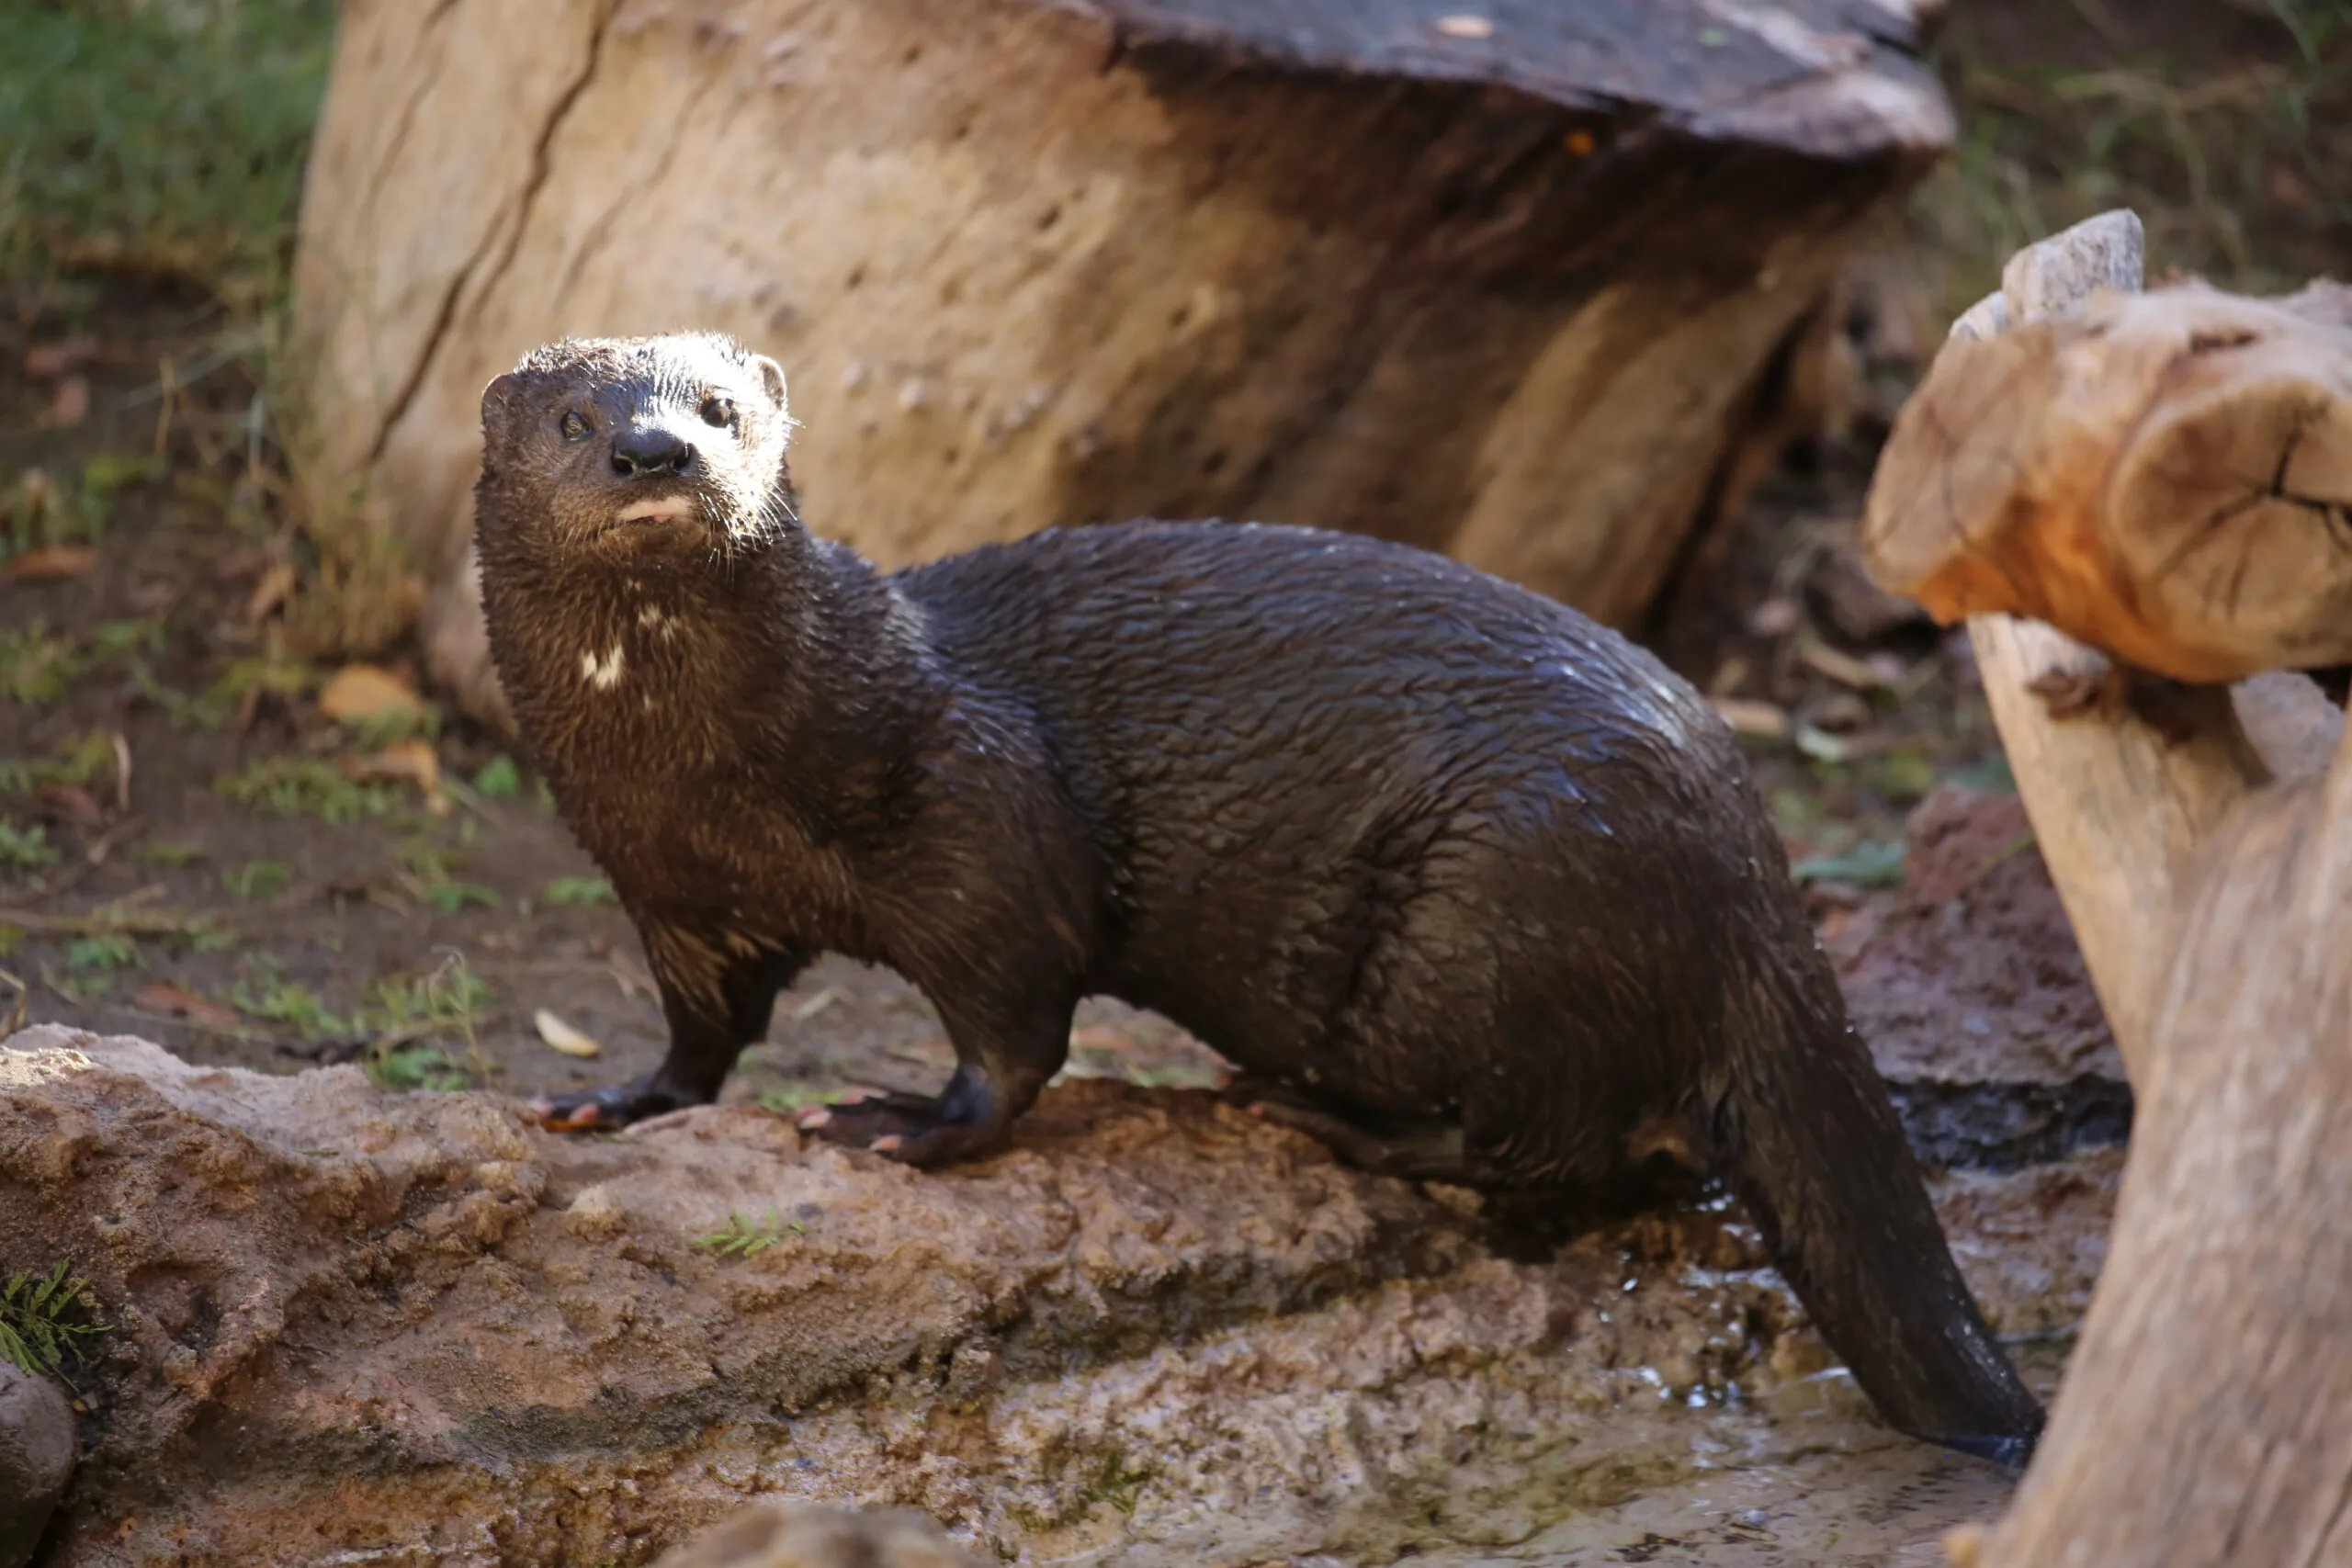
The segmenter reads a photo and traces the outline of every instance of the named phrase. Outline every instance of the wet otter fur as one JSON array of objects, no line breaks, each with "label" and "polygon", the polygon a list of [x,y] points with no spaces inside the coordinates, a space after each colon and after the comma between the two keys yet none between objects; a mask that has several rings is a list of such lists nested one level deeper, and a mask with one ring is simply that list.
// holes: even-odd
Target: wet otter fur
[{"label": "wet otter fur", "polygon": [[891,966],[937,1007],[959,1064],[939,1097],[891,1096],[805,1112],[815,1135],[928,1166],[989,1149],[1064,1063],[1075,1003],[1097,992],[1164,1013],[1238,1064],[1255,1100],[1372,1169],[1500,1190],[1603,1186],[1665,1134],[1743,1197],[1796,1293],[1888,1421],[1920,1438],[2020,1463],[2043,1419],[1972,1303],[1728,729],[1692,689],[1642,649],[1564,606],[1431,554],[1364,538],[1290,527],[1148,522],[1055,531],[888,575],[802,526],[785,460],[791,425],[782,370],[724,337],[566,341],[537,351],[486,389],[476,532],[492,652],[520,730],[566,818],[641,933],[673,1036],[662,1066],[641,1081],[538,1102],[549,1125],[604,1128],[715,1098],[744,1045],[764,1037],[775,995],[821,950]]}]

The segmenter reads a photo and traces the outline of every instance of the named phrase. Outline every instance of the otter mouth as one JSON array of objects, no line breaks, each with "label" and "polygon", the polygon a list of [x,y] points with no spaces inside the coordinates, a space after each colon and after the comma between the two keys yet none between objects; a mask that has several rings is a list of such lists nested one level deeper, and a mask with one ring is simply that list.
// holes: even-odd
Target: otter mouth
[{"label": "otter mouth", "polygon": [[640,522],[680,522],[696,519],[702,511],[697,502],[689,495],[670,495],[631,502],[616,511],[612,520],[616,525]]}]

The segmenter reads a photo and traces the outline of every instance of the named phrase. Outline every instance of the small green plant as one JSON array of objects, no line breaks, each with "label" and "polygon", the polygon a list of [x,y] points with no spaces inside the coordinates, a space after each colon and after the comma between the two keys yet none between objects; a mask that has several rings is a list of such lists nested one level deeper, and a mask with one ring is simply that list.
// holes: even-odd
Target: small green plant
[{"label": "small green plant", "polygon": [[73,1275],[69,1262],[62,1261],[48,1272],[24,1271],[10,1276],[0,1286],[0,1358],[33,1377],[62,1375],[69,1360],[78,1366],[86,1359],[86,1342],[112,1326],[97,1320],[85,1280]]},{"label": "small green plant", "polygon": [[424,901],[443,915],[455,915],[474,905],[489,908],[498,908],[502,901],[494,890],[480,885],[457,882],[443,882],[428,885],[424,890]]},{"label": "small green plant", "polygon": [[137,846],[132,852],[136,858],[152,863],[174,867],[183,867],[206,858],[206,852],[200,847],[168,841],[152,841]]},{"label": "small green plant", "polygon": [[164,713],[175,729],[217,730],[227,719],[232,704],[217,691],[190,694],[162,682],[143,659],[133,659],[125,667],[139,695]]},{"label": "small green plant", "polygon": [[474,787],[486,799],[512,799],[519,794],[521,786],[519,768],[512,758],[502,753],[492,760],[477,773],[473,782]]},{"label": "small green plant", "polygon": [[[473,1019],[490,998],[490,987],[468,968],[461,956],[453,953],[437,969],[424,975],[379,979],[358,1020],[379,1037],[363,1065],[377,1087],[393,1093],[419,1089],[446,1092],[466,1089],[490,1074],[479,1048]],[[461,1059],[431,1041],[454,1035],[464,1039],[468,1054]]]},{"label": "small green plant", "polygon": [[692,1247],[725,1258],[750,1258],[778,1243],[786,1231],[805,1235],[805,1226],[799,1222],[780,1222],[775,1213],[771,1210],[763,1222],[754,1223],[739,1212],[730,1210],[726,1221],[718,1229],[694,1239]]},{"label": "small green plant", "polygon": [[416,1091],[454,1092],[471,1087],[477,1077],[468,1064],[435,1044],[411,1041],[379,1044],[371,1048],[362,1065],[371,1082],[382,1091],[398,1093]]},{"label": "small green plant", "polygon": [[1101,1467],[1085,1495],[1087,1503],[1105,1502],[1123,1514],[1131,1515],[1136,1511],[1143,1485],[1156,1473],[1148,1467],[1128,1469],[1124,1450],[1115,1446],[1104,1457]]},{"label": "small green plant", "polygon": [[542,892],[546,904],[557,907],[606,903],[615,900],[615,891],[609,880],[602,876],[557,878],[549,881]]},{"label": "small green plant", "polygon": [[67,970],[78,973],[113,971],[131,966],[139,961],[140,952],[136,938],[122,932],[102,932],[74,938],[66,944],[63,962]]},{"label": "small green plant", "polygon": [[291,868],[284,863],[271,860],[254,860],[223,874],[221,879],[224,888],[241,900],[258,901],[275,897],[286,891],[291,882]]},{"label": "small green plant", "polygon": [[306,1039],[322,1040],[356,1032],[348,1023],[328,1009],[323,1000],[307,987],[285,978],[276,955],[258,952],[247,957],[225,991],[230,1003],[248,1015],[268,1022],[290,1025]]},{"label": "small green plant", "polygon": [[333,764],[319,760],[279,756],[258,761],[241,773],[222,775],[215,780],[216,791],[230,799],[273,816],[314,816],[333,826],[390,814],[400,803],[397,792],[388,785],[356,782]]},{"label": "small green plant", "polygon": [[58,701],[85,667],[85,660],[68,639],[51,634],[45,619],[36,616],[16,628],[0,629],[0,698],[38,706]]},{"label": "small green plant", "polygon": [[40,759],[0,759],[0,794],[27,795],[50,783],[85,787],[118,763],[110,739],[103,733],[92,732],[83,735],[51,757]]},{"label": "small green plant", "polygon": [[56,863],[60,857],[58,850],[48,843],[45,826],[36,823],[22,828],[0,819],[0,864],[18,871],[30,871]]}]

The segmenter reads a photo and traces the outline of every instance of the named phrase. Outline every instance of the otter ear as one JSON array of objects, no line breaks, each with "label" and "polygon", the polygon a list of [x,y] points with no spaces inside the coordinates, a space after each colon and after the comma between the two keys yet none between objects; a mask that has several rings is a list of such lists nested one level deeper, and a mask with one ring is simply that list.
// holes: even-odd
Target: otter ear
[{"label": "otter ear", "polygon": [[763,355],[753,355],[752,364],[777,412],[789,423],[789,412],[786,378],[780,365],[773,358]]},{"label": "otter ear", "polygon": [[509,416],[514,396],[520,390],[520,378],[512,371],[493,378],[484,389],[481,402],[481,419],[485,431],[503,427]]}]

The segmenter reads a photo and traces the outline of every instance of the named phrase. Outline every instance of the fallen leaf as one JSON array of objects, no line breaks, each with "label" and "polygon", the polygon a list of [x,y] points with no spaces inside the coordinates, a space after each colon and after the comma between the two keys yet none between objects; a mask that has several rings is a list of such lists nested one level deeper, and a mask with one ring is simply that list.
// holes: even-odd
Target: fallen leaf
[{"label": "fallen leaf", "polygon": [[280,562],[272,565],[264,571],[255,585],[245,607],[245,617],[248,622],[259,622],[284,605],[290,597],[297,581],[295,568],[289,563]]},{"label": "fallen leaf", "polygon": [[585,1058],[600,1055],[601,1047],[595,1040],[581,1032],[549,1010],[540,1009],[534,1012],[534,1024],[540,1037],[548,1046],[566,1055]]},{"label": "fallen leaf", "polygon": [[1438,31],[1450,37],[1470,39],[1485,39],[1493,37],[1495,26],[1492,20],[1485,17],[1467,14],[1456,14],[1441,17],[1435,24]]},{"label": "fallen leaf", "polygon": [[1073,1031],[1069,1043],[1072,1048],[1116,1051],[1134,1048],[1136,1042],[1132,1037],[1122,1032],[1103,1026],[1091,1026]]},{"label": "fallen leaf", "polygon": [[98,560],[97,551],[87,547],[58,545],[35,549],[15,558],[6,567],[5,575],[11,581],[28,583],[59,581],[84,575],[94,570]]},{"label": "fallen leaf", "polygon": [[394,672],[375,665],[356,663],[344,666],[330,678],[321,691],[318,701],[322,713],[331,720],[369,723],[422,718],[425,711],[424,701],[412,684]]},{"label": "fallen leaf", "polygon": [[37,380],[52,380],[96,357],[97,345],[95,340],[86,336],[67,339],[33,345],[27,350],[23,364],[26,377]]},{"label": "fallen leaf", "polygon": [[442,789],[439,760],[431,743],[420,739],[401,742],[364,757],[345,757],[341,763],[343,773],[356,782],[414,782],[424,797],[426,810],[435,816],[446,814],[449,807]]},{"label": "fallen leaf", "polygon": [[77,426],[85,421],[90,412],[91,391],[87,378],[79,374],[71,374],[57,382],[48,423],[55,429]]},{"label": "fallen leaf", "polygon": [[1710,700],[1719,715],[1737,733],[1770,739],[1784,739],[1790,732],[1790,718],[1785,710],[1771,703],[1732,697],[1714,697]]},{"label": "fallen leaf", "polygon": [[134,1005],[146,1011],[186,1020],[201,1026],[221,1029],[238,1028],[242,1021],[238,1014],[216,1002],[169,983],[154,983],[142,987],[133,997]]}]

